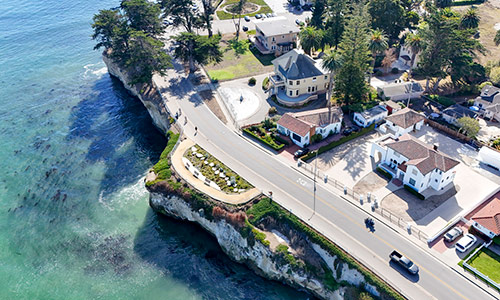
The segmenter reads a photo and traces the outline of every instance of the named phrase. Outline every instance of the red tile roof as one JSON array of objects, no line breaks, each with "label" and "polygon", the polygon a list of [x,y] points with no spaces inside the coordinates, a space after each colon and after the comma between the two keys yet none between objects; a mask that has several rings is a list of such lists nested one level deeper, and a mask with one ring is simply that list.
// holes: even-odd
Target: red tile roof
[{"label": "red tile roof", "polygon": [[435,150],[417,139],[407,134],[400,137],[398,141],[387,143],[386,146],[397,152],[409,159],[406,163],[406,165],[413,165],[417,167],[420,172],[424,175],[432,171],[436,168],[444,172],[449,170],[459,164],[459,162],[449,157],[443,153]]},{"label": "red tile roof", "polygon": [[481,225],[497,235],[500,234],[500,197],[494,197],[471,217],[472,220],[475,221]]},{"label": "red tile roof", "polygon": [[385,119],[402,128],[408,128],[425,119],[426,118],[422,115],[408,108],[403,108],[405,109],[400,110],[385,118]]},{"label": "red tile roof", "polygon": [[290,113],[286,113],[278,120],[277,124],[282,126],[294,132],[299,135],[304,137],[310,130],[314,125],[308,123],[302,120],[296,118]]}]

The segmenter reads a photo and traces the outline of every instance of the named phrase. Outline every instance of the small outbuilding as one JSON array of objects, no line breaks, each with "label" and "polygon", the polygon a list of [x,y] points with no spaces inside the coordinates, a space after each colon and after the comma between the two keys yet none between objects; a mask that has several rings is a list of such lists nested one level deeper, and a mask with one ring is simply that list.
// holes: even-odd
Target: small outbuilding
[{"label": "small outbuilding", "polygon": [[377,123],[383,120],[388,115],[388,111],[385,107],[384,105],[379,105],[362,112],[358,112],[354,113],[353,119],[356,124],[362,127],[367,127],[371,125],[372,124]]},{"label": "small outbuilding", "polygon": [[425,116],[409,108],[405,108],[385,118],[386,122],[385,124],[381,126],[382,131],[385,128],[388,133],[391,133],[394,138],[396,138],[415,130],[420,130],[423,125],[425,118]]},{"label": "small outbuilding", "polygon": [[423,92],[422,86],[417,82],[400,82],[396,83],[391,83],[377,88],[377,93],[381,99],[397,101],[419,98]]}]

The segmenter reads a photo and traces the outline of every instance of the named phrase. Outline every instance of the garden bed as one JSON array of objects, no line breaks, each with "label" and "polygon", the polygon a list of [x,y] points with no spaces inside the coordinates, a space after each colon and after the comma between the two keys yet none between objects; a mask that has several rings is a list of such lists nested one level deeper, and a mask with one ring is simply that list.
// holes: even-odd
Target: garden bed
[{"label": "garden bed", "polygon": [[248,126],[243,128],[243,132],[258,141],[268,146],[277,151],[281,150],[284,147],[289,144],[287,140],[281,137],[276,132],[276,124],[271,119],[267,119],[260,123]]},{"label": "garden bed", "polygon": [[[263,14],[272,13],[272,10],[267,4],[264,0],[247,0],[247,7],[244,6],[243,12],[241,15],[241,19],[245,16],[249,16],[251,17],[257,14]],[[224,20],[228,19],[237,18],[237,15],[230,12],[235,5],[240,1],[237,0],[226,0],[221,4],[216,12],[217,16],[220,20]],[[256,11],[247,9],[251,6],[257,6],[261,8]],[[245,9],[249,13],[245,13]]]},{"label": "garden bed", "polygon": [[254,187],[253,186],[233,171],[203,149],[199,145],[194,145],[184,153],[184,157],[188,159],[201,173],[205,177],[219,186],[223,192],[230,194],[241,193],[250,189]]}]

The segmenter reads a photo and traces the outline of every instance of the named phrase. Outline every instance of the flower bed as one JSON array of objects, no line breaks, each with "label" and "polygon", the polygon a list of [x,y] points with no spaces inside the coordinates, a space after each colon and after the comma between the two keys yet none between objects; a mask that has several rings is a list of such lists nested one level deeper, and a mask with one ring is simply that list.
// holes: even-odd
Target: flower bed
[{"label": "flower bed", "polygon": [[230,193],[240,193],[252,188],[253,186],[237,174],[199,146],[195,145],[186,151],[184,155],[201,173],[204,176],[211,181],[215,182],[220,187],[223,192]]},{"label": "flower bed", "polygon": [[284,146],[288,145],[288,141],[287,141],[274,132],[276,128],[274,122],[267,118],[266,120],[258,124],[253,125],[243,128],[243,132],[247,134],[251,137],[260,142],[268,146],[277,151],[281,150]]}]

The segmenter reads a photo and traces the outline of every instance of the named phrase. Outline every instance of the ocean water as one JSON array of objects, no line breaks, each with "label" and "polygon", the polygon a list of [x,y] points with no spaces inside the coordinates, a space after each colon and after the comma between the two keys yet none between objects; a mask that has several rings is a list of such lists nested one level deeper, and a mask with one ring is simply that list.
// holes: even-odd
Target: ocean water
[{"label": "ocean water", "polygon": [[166,140],[154,127],[146,111],[138,100],[130,97],[120,84],[109,76],[98,51],[94,51],[90,25],[93,14],[102,9],[118,6],[120,1],[102,0],[75,1],[53,0],[1,0],[0,5],[0,299],[308,299],[308,295],[293,290],[278,283],[264,280],[245,267],[228,260],[214,239],[197,226],[155,215],[148,206],[148,194],[142,184],[146,172],[157,160]]}]

